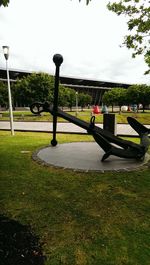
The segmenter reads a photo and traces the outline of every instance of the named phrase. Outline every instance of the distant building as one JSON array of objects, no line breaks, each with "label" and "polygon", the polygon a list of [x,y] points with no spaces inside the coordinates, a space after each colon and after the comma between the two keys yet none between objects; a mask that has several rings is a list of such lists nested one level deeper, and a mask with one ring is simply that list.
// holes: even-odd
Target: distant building
[{"label": "distant building", "polygon": [[[80,78],[68,77],[60,76],[60,82],[63,86],[74,89],[80,93],[81,92],[86,93],[92,96],[92,104],[95,105],[100,105],[102,102],[102,97],[105,91],[107,91],[113,88],[120,87],[124,88],[128,88],[130,85],[131,84],[120,83],[107,81],[103,81],[87,79]],[[32,72],[18,70],[14,70],[10,69],[9,71],[10,79],[11,82],[16,82],[14,81],[18,78],[21,78],[28,75],[32,73]],[[6,70],[1,68],[0,71],[0,80],[3,81],[7,81]]]}]

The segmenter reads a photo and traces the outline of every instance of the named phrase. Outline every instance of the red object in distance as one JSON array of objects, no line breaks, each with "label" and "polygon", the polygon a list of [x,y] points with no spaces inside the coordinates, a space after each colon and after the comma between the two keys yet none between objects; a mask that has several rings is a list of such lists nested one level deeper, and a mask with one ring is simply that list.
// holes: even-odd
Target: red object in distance
[{"label": "red object in distance", "polygon": [[93,113],[95,114],[99,114],[100,113],[100,109],[98,105],[97,105],[93,107]]}]

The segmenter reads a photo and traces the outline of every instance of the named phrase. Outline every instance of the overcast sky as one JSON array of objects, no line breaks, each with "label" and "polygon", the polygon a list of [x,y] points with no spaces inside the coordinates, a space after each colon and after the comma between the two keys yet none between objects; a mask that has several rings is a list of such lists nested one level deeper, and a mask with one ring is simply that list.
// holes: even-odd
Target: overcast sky
[{"label": "overcast sky", "polygon": [[[9,67],[13,69],[35,71],[43,71],[54,75],[55,69],[54,64],[52,60],[54,53],[61,53],[64,59],[60,72],[62,76],[66,76],[89,79],[130,83],[145,83],[150,84],[150,77],[144,75],[144,71],[147,69],[142,56],[135,59],[131,58],[131,51],[126,48],[119,48],[123,41],[123,37],[127,32],[126,18],[118,16],[107,10],[106,5],[109,1],[105,0],[92,0],[88,6],[85,5],[86,0],[82,0],[80,4],[78,0],[11,0],[8,8],[0,7],[0,44],[10,46]],[[0,67],[5,67],[5,60],[2,51],[0,47]]]}]

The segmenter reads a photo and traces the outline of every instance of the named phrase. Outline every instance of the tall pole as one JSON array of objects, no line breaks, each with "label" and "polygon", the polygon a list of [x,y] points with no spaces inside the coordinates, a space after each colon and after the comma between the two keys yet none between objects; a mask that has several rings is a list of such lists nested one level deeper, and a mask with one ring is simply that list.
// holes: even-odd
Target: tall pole
[{"label": "tall pole", "polygon": [[52,146],[56,146],[57,144],[56,136],[57,122],[58,103],[58,99],[59,83],[59,70],[61,63],[62,65],[63,59],[62,55],[58,54],[55,54],[53,57],[53,62],[55,63],[56,67],[55,78],[54,93],[53,110],[53,139],[51,140],[51,144]]},{"label": "tall pole", "polygon": [[9,74],[8,65],[9,49],[9,47],[7,46],[3,46],[4,56],[6,60],[6,66],[7,76],[8,92],[9,108],[10,123],[11,135],[14,135],[14,131],[13,118],[12,103],[11,93],[10,82]]}]

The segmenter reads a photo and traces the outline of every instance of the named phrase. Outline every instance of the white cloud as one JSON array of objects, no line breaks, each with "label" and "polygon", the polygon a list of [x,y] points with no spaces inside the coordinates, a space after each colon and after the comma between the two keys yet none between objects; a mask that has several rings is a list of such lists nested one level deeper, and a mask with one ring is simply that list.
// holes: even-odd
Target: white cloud
[{"label": "white cloud", "polygon": [[[0,8],[0,21],[1,25],[0,40],[1,44],[9,45],[11,54],[9,61],[10,67],[15,69],[39,71],[44,71],[52,73],[55,71],[52,59],[55,53],[60,53],[64,56],[64,61],[61,68],[61,74],[67,76],[71,76],[130,83],[150,83],[149,77],[142,75],[146,69],[142,56],[136,59],[131,59],[131,52],[124,48],[119,47],[127,30],[125,19],[117,16],[106,9],[106,0],[94,0],[86,7],[84,0],[79,4],[78,0],[26,0],[12,0],[8,8]],[[4,59],[0,58],[0,67],[5,65]]]}]

